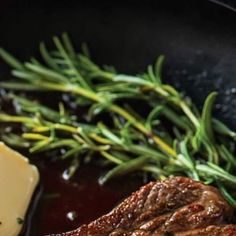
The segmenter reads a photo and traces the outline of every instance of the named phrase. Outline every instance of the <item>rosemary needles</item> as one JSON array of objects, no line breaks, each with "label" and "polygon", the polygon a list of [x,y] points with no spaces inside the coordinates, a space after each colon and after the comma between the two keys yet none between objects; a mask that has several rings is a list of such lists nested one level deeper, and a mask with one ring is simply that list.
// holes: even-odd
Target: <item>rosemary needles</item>
[{"label": "rosemary needles", "polygon": [[[11,145],[26,148],[31,152],[47,152],[64,148],[64,153],[60,159],[73,158],[71,175],[75,172],[79,165],[79,161],[85,157],[90,160],[95,154],[99,154],[103,163],[111,168],[106,175],[101,177],[101,183],[103,184],[110,179],[133,171],[148,172],[155,178],[164,178],[171,175],[185,175],[197,180],[218,186],[229,203],[236,207],[235,189],[236,185],[236,178],[234,174],[236,169],[235,148],[235,132],[231,130],[224,124],[212,116],[212,111],[217,92],[212,92],[207,98],[200,113],[192,102],[170,85],[162,82],[161,70],[164,57],[160,56],[154,66],[149,65],[145,73],[137,75],[126,75],[117,73],[114,69],[100,67],[91,60],[87,48],[83,47],[82,53],[77,53],[67,35],[63,34],[61,38],[54,36],[53,41],[55,46],[52,50],[48,50],[45,44],[41,43],[39,48],[43,60],[31,59],[23,64],[3,49],[0,49],[0,55],[12,68],[13,81],[0,81],[1,88],[18,91],[25,91],[32,95],[32,91],[45,91],[53,93],[67,94],[73,98],[77,108],[86,109],[81,123],[81,114],[76,114],[74,110],[69,110],[61,99],[58,102],[58,110],[44,105],[38,96],[38,103],[28,98],[11,94],[7,96],[15,102],[18,108],[15,113],[9,114],[5,111],[0,112],[0,122],[19,123],[23,128],[21,132],[9,133],[2,133],[1,137]],[[145,104],[145,112],[139,112],[139,103]]]}]

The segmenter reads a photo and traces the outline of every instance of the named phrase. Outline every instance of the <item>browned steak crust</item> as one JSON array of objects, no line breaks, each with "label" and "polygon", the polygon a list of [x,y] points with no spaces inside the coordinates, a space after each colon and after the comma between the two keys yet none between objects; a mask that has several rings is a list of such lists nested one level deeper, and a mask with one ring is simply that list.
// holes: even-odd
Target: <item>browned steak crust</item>
[{"label": "browned steak crust", "polygon": [[222,226],[232,221],[233,210],[222,197],[217,189],[213,187],[204,185],[205,184],[183,177],[173,177],[162,181],[152,182],[146,185],[126,199],[109,213],[90,223],[68,233],[56,234],[56,236],[145,236],[174,235],[178,236],[207,235],[225,235],[227,236],[236,235],[236,226],[230,225]]},{"label": "browned steak crust", "polygon": [[219,226],[213,225],[211,225],[204,228],[197,229],[174,234],[176,236],[236,236],[236,226],[234,225],[223,225]]}]

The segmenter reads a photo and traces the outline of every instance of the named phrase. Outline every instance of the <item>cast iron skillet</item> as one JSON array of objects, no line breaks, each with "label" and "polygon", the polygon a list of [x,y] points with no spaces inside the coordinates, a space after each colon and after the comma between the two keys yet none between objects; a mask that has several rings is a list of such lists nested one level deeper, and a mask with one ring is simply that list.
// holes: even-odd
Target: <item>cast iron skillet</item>
[{"label": "cast iron skillet", "polygon": [[[129,73],[146,70],[146,65],[153,62],[160,53],[166,55],[166,60],[163,78],[188,94],[200,107],[209,92],[215,90],[219,92],[215,113],[219,117],[227,122],[235,130],[236,115],[236,12],[209,1],[194,0],[182,1],[127,1],[123,3],[119,1],[111,1],[107,3],[99,1],[95,3],[91,1],[40,1],[14,0],[0,2],[0,46],[4,47],[23,59],[36,53],[39,41],[43,40],[49,42],[52,36],[67,31],[71,36],[77,48],[80,47],[81,42],[88,42],[93,58],[100,64],[110,64],[115,66],[119,71]],[[8,74],[4,72],[5,65],[0,61],[0,79]],[[223,1],[228,3],[231,1]]]},{"label": "cast iron skillet", "polygon": [[[194,101],[200,105],[208,93],[213,90],[217,90],[220,94],[216,108],[216,114],[229,123],[235,129],[236,109],[236,16],[235,12],[209,1],[194,0],[180,1],[127,1],[123,3],[119,1],[114,1],[94,3],[93,1],[42,1],[12,0],[12,3],[3,1],[0,13],[0,45],[10,50],[20,57],[25,58],[34,53],[40,40],[50,41],[52,35],[67,31],[78,48],[82,42],[87,42],[96,61],[101,64],[113,64],[119,71],[130,72],[143,71],[148,63],[153,63],[156,57],[162,53],[167,57],[164,71],[166,80],[171,82],[191,96]],[[234,1],[222,1],[228,5]]]}]

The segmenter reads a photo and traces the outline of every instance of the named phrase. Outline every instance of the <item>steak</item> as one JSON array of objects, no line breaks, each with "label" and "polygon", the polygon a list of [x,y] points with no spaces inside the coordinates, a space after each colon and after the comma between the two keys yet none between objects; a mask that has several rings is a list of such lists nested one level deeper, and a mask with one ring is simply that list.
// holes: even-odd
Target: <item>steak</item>
[{"label": "steak", "polygon": [[218,190],[211,186],[204,185],[203,183],[183,177],[174,177],[161,181],[152,182],[142,187],[121,203],[109,213],[90,223],[82,226],[73,231],[65,233],[50,235],[53,236],[152,236],[166,236],[170,235],[181,236],[236,236],[236,225],[229,225],[233,217],[233,210],[223,198]]},{"label": "steak", "polygon": [[206,227],[198,229],[173,234],[175,236],[235,236],[236,234],[236,226],[234,225],[222,225],[218,226],[214,225],[211,225]]}]

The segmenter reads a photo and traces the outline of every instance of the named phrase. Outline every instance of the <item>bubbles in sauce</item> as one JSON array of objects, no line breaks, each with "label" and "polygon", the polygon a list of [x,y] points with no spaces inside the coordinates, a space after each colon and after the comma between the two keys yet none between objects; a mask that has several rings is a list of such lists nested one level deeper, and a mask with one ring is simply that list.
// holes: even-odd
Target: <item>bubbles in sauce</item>
[{"label": "bubbles in sauce", "polygon": [[68,219],[72,221],[76,220],[76,219],[78,216],[76,211],[70,211],[72,212],[68,212],[66,216],[67,216]]},{"label": "bubbles in sauce", "polygon": [[43,192],[36,210],[31,221],[31,229],[29,235],[39,236],[52,233],[58,233],[71,230],[76,228],[83,224],[91,221],[108,212],[124,198],[143,184],[143,180],[135,175],[122,178],[116,179],[101,187],[98,183],[98,179],[105,170],[90,163],[79,168],[79,170],[71,180],[65,180],[63,177],[63,173],[65,169],[65,163],[44,161],[41,161],[36,163],[40,169]]}]

